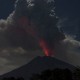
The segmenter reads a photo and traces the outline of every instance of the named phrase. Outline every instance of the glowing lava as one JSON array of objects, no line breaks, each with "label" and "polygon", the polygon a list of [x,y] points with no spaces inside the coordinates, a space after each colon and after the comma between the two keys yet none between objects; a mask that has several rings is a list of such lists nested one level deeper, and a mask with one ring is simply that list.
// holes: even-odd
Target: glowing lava
[{"label": "glowing lava", "polygon": [[53,50],[50,48],[45,40],[41,39],[39,42],[41,47],[43,50],[46,56],[50,56],[54,54]]},{"label": "glowing lava", "polygon": [[18,20],[18,24],[24,28],[26,32],[27,33],[36,38],[39,42],[40,47],[42,48],[46,56],[51,56],[55,53],[54,52],[52,48],[49,44],[48,42],[47,44],[47,40],[45,40],[42,38],[38,36],[37,37],[38,32],[34,24],[29,20],[25,17],[23,17]]}]

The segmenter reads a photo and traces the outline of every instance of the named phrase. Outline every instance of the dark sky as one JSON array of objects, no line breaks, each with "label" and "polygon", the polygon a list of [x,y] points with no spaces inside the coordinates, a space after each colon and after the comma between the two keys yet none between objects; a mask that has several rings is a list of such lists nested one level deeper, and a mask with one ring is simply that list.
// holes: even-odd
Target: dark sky
[{"label": "dark sky", "polygon": [[14,8],[14,4],[15,0],[0,0],[0,18],[4,18],[4,19],[8,17],[8,15],[12,12]]},{"label": "dark sky", "polygon": [[[80,5],[80,0],[56,0],[56,12],[59,17],[68,16],[73,18],[78,17],[80,17],[80,9],[79,11]],[[8,15],[12,12],[14,8],[14,4],[16,0],[0,0],[0,18],[7,18]]]},{"label": "dark sky", "polygon": [[65,16],[78,17],[79,16],[80,17],[79,13],[80,15],[80,9],[79,11],[80,5],[80,0],[56,0],[56,3],[57,13],[61,16],[65,15],[63,16],[67,15]]}]

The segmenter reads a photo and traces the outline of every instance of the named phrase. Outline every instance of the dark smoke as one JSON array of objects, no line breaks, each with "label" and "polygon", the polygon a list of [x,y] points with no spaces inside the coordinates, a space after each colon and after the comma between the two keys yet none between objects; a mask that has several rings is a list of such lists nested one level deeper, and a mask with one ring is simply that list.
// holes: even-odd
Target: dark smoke
[{"label": "dark smoke", "polygon": [[[57,25],[58,19],[55,13],[55,8],[54,10],[55,4],[54,6],[54,1],[48,2],[46,1],[48,0],[34,0],[30,2],[29,0],[28,2],[25,0],[17,0],[16,3],[15,7],[15,11],[8,17],[7,21],[8,25],[6,29],[4,30],[5,32],[4,36],[5,34],[6,39],[9,44],[8,46],[10,47],[14,46],[12,47],[21,47],[28,50],[34,50],[38,48],[38,49],[42,48],[45,53],[48,56],[53,54],[55,50],[54,49],[54,45],[65,38],[64,34],[57,28]],[[9,19],[9,23],[8,21]]]},{"label": "dark smoke", "polygon": [[34,1],[30,2],[29,8],[30,8],[29,12],[30,11],[29,15],[30,19],[36,26],[35,25],[36,31],[36,35],[37,33],[36,37],[38,37],[38,40],[40,45],[45,53],[45,55],[50,56],[54,54],[55,52],[54,47],[55,43],[57,43],[62,40],[66,38],[65,37],[63,33],[57,28],[57,24],[58,20],[57,15],[56,17],[54,6],[55,8],[54,1],[49,2],[46,0],[32,0]]}]

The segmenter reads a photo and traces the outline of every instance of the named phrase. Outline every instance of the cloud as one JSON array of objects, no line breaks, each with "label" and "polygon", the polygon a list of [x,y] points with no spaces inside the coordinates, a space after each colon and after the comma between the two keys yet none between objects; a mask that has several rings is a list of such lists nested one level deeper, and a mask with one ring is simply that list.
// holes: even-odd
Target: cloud
[{"label": "cloud", "polygon": [[56,52],[55,57],[56,57],[62,60],[67,62],[76,66],[80,66],[80,61],[79,63],[80,59],[80,42],[74,39],[67,36],[66,39],[65,39],[58,44],[55,45],[55,48]]},{"label": "cloud", "polygon": [[17,48],[9,48],[1,49],[0,52],[0,74],[3,74],[8,72],[23,65],[27,63],[37,56],[42,56],[43,54],[43,52],[39,50],[31,50],[33,51],[24,50],[23,48],[19,47]]},{"label": "cloud", "polygon": [[[58,28],[59,26],[62,30],[63,28],[63,30],[67,35],[71,35],[72,36],[76,39],[79,35],[79,19],[77,17],[75,18],[70,17],[66,16],[65,17],[61,17],[58,23]],[[77,40],[78,40],[78,39],[77,38]]]},{"label": "cloud", "polygon": [[58,44],[55,45],[56,50],[55,48],[57,54],[55,56],[60,59],[65,61],[76,66],[80,66],[80,61],[79,63],[80,59],[80,41],[76,41],[78,40],[80,39],[75,40],[77,39],[76,38],[80,36],[78,36],[79,34],[79,25],[77,17],[76,19],[74,19],[66,17],[64,17],[60,19],[58,24],[58,28],[59,27],[64,30],[62,31],[64,32],[66,37],[63,41]]},{"label": "cloud", "polygon": [[38,42],[33,36],[27,33],[26,32],[22,25],[17,23],[19,23],[18,19],[19,20],[23,15],[24,17],[24,12],[23,14],[25,7],[23,10],[23,8],[26,4],[26,3],[21,6],[16,3],[18,6],[16,6],[15,10],[8,16],[6,20],[1,19],[0,22],[0,74],[2,74],[12,70],[23,65],[27,63],[32,59],[37,56],[42,55],[43,55],[43,53],[40,49]]}]

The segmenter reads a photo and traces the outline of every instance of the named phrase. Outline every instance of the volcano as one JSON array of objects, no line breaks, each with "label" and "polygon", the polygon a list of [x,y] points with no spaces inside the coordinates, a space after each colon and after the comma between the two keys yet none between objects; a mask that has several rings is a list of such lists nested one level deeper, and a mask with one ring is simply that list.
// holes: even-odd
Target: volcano
[{"label": "volcano", "polygon": [[4,74],[0,76],[0,79],[4,77],[16,77],[14,78],[22,77],[26,80],[30,80],[28,79],[34,74],[39,73],[45,70],[50,69],[51,70],[56,68],[65,69],[67,68],[68,69],[72,70],[76,68],[76,67],[72,65],[58,59],[52,57],[46,56],[42,56],[44,57],[37,57],[32,60],[32,61],[27,64],[23,66],[8,73]]}]

